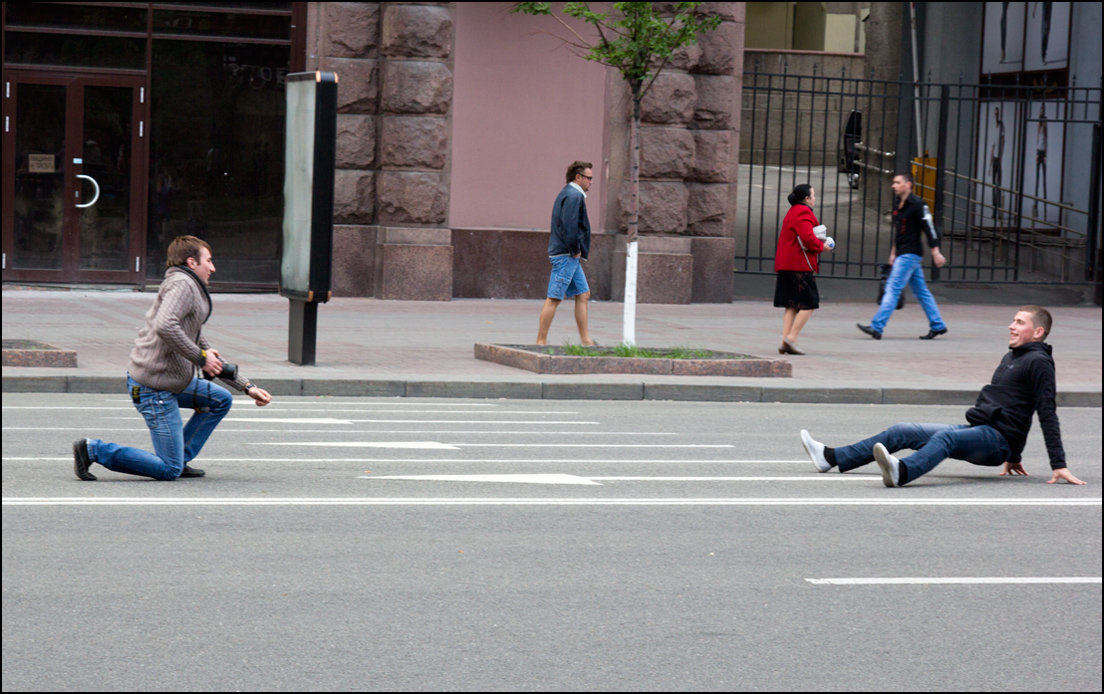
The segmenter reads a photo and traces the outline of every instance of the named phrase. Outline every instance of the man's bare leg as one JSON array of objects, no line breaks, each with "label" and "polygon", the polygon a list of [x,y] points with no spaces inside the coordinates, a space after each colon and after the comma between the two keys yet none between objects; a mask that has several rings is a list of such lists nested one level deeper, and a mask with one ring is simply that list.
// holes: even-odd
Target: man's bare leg
[{"label": "man's bare leg", "polygon": [[547,338],[553,318],[560,302],[560,300],[548,298],[542,308],[540,313],[538,333],[536,344],[541,345],[547,344]]},{"label": "man's bare leg", "polygon": [[586,292],[575,297],[575,316],[580,337],[580,343],[585,346],[590,346],[596,343],[589,337],[588,322],[588,303],[591,292]]}]

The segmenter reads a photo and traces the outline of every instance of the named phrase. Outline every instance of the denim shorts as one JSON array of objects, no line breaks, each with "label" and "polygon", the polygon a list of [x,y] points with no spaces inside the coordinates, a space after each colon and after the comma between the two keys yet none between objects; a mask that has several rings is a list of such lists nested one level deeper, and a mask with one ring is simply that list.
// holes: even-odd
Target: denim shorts
[{"label": "denim shorts", "polygon": [[552,268],[547,293],[548,298],[559,300],[589,292],[589,286],[582,268],[580,259],[567,255],[550,256]]}]

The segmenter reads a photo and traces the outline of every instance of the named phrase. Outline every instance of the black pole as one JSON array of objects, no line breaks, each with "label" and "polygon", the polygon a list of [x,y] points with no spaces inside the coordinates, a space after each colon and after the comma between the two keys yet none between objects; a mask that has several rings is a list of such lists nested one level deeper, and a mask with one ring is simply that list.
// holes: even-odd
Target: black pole
[{"label": "black pole", "polygon": [[[936,166],[935,188],[933,203],[933,222],[941,225],[945,230],[946,226],[943,222],[944,200],[944,191],[943,187],[945,182],[944,172],[947,167],[946,159],[947,153],[947,130],[949,106],[949,85],[941,85],[940,101]],[[940,278],[940,268],[932,264],[931,279],[937,282]],[[948,252],[952,251],[948,248]]]},{"label": "black pole", "polygon": [[1093,123],[1092,156],[1093,165],[1090,175],[1090,192],[1087,231],[1086,279],[1095,281],[1095,303],[1101,306],[1102,298],[1102,286],[1100,248],[1099,244],[1101,231],[1100,201],[1101,195],[1101,123]]},{"label": "black pole", "polygon": [[318,303],[289,297],[289,327],[288,360],[292,363],[303,365],[314,365],[316,358],[316,347]]}]

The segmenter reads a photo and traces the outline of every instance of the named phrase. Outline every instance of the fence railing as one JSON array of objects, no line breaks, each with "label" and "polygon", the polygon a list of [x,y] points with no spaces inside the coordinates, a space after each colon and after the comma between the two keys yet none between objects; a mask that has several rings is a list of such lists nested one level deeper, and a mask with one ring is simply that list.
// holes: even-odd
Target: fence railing
[{"label": "fence railing", "polygon": [[737,227],[736,271],[770,274],[781,220],[789,206],[785,198],[797,183],[811,183],[817,191],[816,213],[837,241],[836,251],[821,258],[823,276],[876,278],[890,251],[889,213],[894,202],[890,184],[894,172],[911,171],[916,181],[914,192],[928,202],[941,235],[948,264],[940,270],[932,269],[932,279],[992,283],[1024,281],[1073,285],[1100,280],[1100,88],[912,83],[841,76],[748,72],[744,77]]}]

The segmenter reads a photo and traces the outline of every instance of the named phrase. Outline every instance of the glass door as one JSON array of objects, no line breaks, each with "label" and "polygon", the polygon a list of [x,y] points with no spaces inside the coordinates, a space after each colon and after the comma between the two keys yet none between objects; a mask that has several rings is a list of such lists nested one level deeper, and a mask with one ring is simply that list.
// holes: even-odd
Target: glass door
[{"label": "glass door", "polygon": [[11,72],[4,79],[3,272],[5,281],[30,281],[139,283],[145,236],[145,128],[142,116],[146,108],[143,77]]}]

